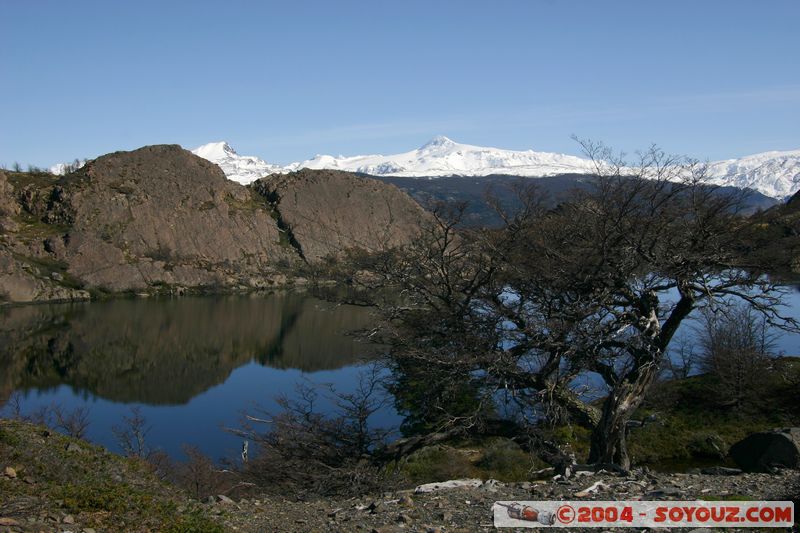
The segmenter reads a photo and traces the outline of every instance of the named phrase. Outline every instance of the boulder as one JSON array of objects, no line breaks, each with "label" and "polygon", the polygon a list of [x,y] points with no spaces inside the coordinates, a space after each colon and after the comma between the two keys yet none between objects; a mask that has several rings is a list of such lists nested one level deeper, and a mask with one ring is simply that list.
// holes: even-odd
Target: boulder
[{"label": "boulder", "polygon": [[746,472],[769,472],[779,467],[796,469],[800,468],[800,428],[785,428],[755,433],[734,444],[730,449],[729,454],[739,467]]}]

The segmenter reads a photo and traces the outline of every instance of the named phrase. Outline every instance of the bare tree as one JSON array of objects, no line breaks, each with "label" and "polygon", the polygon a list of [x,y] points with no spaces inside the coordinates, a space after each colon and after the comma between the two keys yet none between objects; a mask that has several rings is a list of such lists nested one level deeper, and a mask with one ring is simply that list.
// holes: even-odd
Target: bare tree
[{"label": "bare tree", "polygon": [[63,432],[72,437],[79,439],[86,439],[88,428],[90,424],[90,410],[86,408],[82,407],[67,411],[55,404],[51,409],[53,417],[53,424],[54,428]]},{"label": "bare tree", "polygon": [[[279,412],[275,413],[258,410],[245,415],[244,428],[233,432],[250,440],[256,445],[257,453],[241,466],[243,479],[278,492],[301,490],[308,492],[326,494],[380,489],[384,486],[387,474],[375,456],[385,442],[389,430],[371,427],[369,418],[385,405],[386,393],[382,386],[381,370],[373,366],[360,374],[358,385],[353,392],[338,392],[330,386],[322,388],[308,384],[299,385],[293,399],[278,397]],[[326,402],[329,409],[321,409],[320,404]]]},{"label": "bare tree", "polygon": [[684,332],[673,341],[673,346],[665,356],[663,366],[672,379],[684,379],[690,376],[692,372],[698,369],[699,360],[699,356],[695,347],[695,340]]},{"label": "bare tree", "polygon": [[184,445],[183,450],[186,457],[186,461],[172,465],[171,477],[173,481],[188,491],[191,496],[199,500],[212,495],[223,494],[229,491],[235,485],[235,473],[219,469],[210,458],[201,452],[199,447]]},{"label": "bare tree", "polygon": [[0,413],[3,413],[10,418],[16,420],[23,420],[22,407],[22,394],[18,391],[14,391],[9,396],[7,401],[0,410]]},{"label": "bare tree", "polygon": [[145,460],[155,452],[147,443],[146,437],[151,428],[148,424],[139,407],[131,407],[129,415],[123,415],[123,424],[112,426],[112,431],[120,447],[127,456],[140,458]]},{"label": "bare tree", "polygon": [[716,379],[712,392],[721,404],[739,406],[744,402],[758,397],[760,387],[767,382],[773,370],[774,360],[775,335],[771,332],[766,319],[748,307],[740,305],[733,305],[707,310],[703,316],[703,327],[699,333],[699,343],[701,351],[701,368]]},{"label": "bare tree", "polygon": [[15,392],[10,395],[8,402],[0,412],[7,411],[10,417],[17,420],[23,420],[46,426],[78,439],[85,439],[90,425],[90,409],[83,407],[71,409],[66,409],[60,405],[53,403],[41,406],[27,415],[23,415],[22,402],[22,397],[19,392]]},{"label": "bare tree", "polygon": [[[741,248],[739,232],[749,222],[738,215],[741,196],[723,193],[704,182],[706,167],[698,162],[669,155],[653,146],[631,163],[599,144],[584,141],[581,145],[597,166],[593,189],[576,192],[552,210],[534,187],[520,191],[522,208],[513,213],[500,212],[505,223],[502,229],[458,230],[463,207],[433,209],[431,220],[413,244],[401,250],[374,255],[352,267],[372,271],[372,276],[352,276],[382,309],[388,325],[379,336],[392,347],[392,359],[397,366],[438,372],[472,390],[472,408],[465,413],[444,402],[439,407],[439,432],[462,428],[462,434],[497,429],[492,408],[500,392],[515,408],[513,421],[521,428],[537,423],[548,414],[559,413],[592,430],[590,462],[629,467],[625,427],[660,372],[666,354],[680,325],[696,310],[730,300],[741,300],[772,325],[791,328],[797,323],[779,313],[783,288],[762,275],[766,266],[747,260]],[[588,372],[603,380],[607,393],[600,408],[577,393],[571,383]],[[379,299],[381,286],[400,288],[401,298]]]}]

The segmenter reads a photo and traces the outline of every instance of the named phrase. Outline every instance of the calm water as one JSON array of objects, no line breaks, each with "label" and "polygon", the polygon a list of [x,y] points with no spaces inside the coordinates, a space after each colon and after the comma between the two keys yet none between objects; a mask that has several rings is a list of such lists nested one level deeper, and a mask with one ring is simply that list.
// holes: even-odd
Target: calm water
[{"label": "calm water", "polygon": [[[242,410],[250,410],[257,404],[268,409],[276,407],[275,396],[293,393],[296,385],[306,379],[316,383],[331,383],[343,391],[353,387],[365,360],[375,355],[376,349],[347,334],[373,324],[371,312],[364,307],[338,306],[299,294],[283,293],[268,295],[123,300],[89,303],[25,306],[0,310],[0,402],[16,390],[24,413],[31,413],[42,407],[57,404],[67,410],[83,407],[91,409],[90,439],[113,449],[118,449],[111,429],[130,413],[130,406],[139,406],[151,428],[147,442],[179,458],[183,442],[195,445],[214,458],[232,455],[242,446],[239,438],[223,431],[221,427],[237,427]],[[377,423],[395,423],[393,412],[385,412]]]},{"label": "calm water", "polygon": [[[111,429],[130,413],[130,406],[139,406],[150,427],[148,443],[180,458],[182,443],[195,445],[215,459],[238,454],[242,441],[221,428],[238,426],[242,410],[252,410],[255,404],[275,410],[275,397],[281,394],[292,395],[299,382],[332,383],[340,390],[353,389],[365,361],[379,351],[347,334],[375,323],[369,308],[338,306],[300,294],[280,293],[272,295],[123,300],[89,303],[27,306],[0,309],[0,403],[17,390],[24,413],[31,413],[44,406],[56,404],[67,410],[83,407],[90,410],[89,438],[114,450],[118,449]],[[777,350],[788,355],[800,355],[800,335],[783,335],[778,339]],[[787,313],[800,319],[800,291],[794,289],[787,299]],[[401,421],[390,407],[374,420],[382,426],[394,426]]]}]

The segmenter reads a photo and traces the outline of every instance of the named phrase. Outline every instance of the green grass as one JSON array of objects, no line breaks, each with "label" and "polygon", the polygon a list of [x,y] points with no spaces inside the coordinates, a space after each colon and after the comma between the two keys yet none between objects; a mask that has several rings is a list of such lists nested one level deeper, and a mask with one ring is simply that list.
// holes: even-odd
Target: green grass
[{"label": "green grass", "polygon": [[[712,392],[715,379],[707,374],[657,384],[632,418],[639,421],[653,414],[658,421],[630,430],[628,438],[629,453],[634,464],[650,466],[658,470],[684,471],[692,467],[725,464],[726,459],[720,455],[720,449],[725,454],[731,445],[752,433],[772,428],[800,425],[800,403],[796,400],[800,374],[800,357],[783,357],[777,361],[779,371],[770,376],[754,399],[736,408],[718,405]],[[587,460],[590,443],[590,431],[578,426],[559,426],[549,432],[553,439],[568,446],[580,461]]]},{"label": "green grass", "polygon": [[160,495],[149,492],[145,489],[139,489],[126,484],[113,484],[102,482],[97,484],[88,485],[84,484],[66,485],[58,488],[52,493],[53,497],[63,502],[63,508],[72,514],[89,513],[109,513],[115,516],[129,516],[140,515],[159,521],[159,531],[192,532],[222,532],[223,528],[195,509],[188,511],[180,509],[174,501],[164,499]]},{"label": "green grass", "polygon": [[415,484],[426,483],[461,478],[495,479],[506,482],[523,481],[530,479],[532,471],[545,466],[510,440],[499,438],[494,438],[481,442],[461,445],[455,447],[438,445],[423,449],[412,455],[400,465],[400,472],[411,482]]},{"label": "green grass", "polygon": [[274,217],[271,212],[271,208],[264,198],[255,191],[248,188],[249,198],[243,201],[235,198],[230,194],[225,196],[225,201],[229,206],[232,211],[236,211],[250,213],[260,210],[268,211]]},{"label": "green grass", "polygon": [[69,231],[69,226],[58,224],[49,224],[42,221],[35,216],[22,210],[14,219],[18,226],[18,228],[15,234],[19,239],[26,243],[37,241],[41,241],[49,237],[63,235]]},{"label": "green grass", "polygon": [[[14,508],[20,501],[28,505],[33,501],[38,509],[51,513],[72,514],[82,523],[103,531],[135,530],[220,533],[224,530],[201,506],[187,498],[180,490],[157,479],[149,466],[143,462],[114,455],[102,448],[67,437],[43,427],[19,421],[0,419],[0,465],[13,465],[17,470],[20,478],[29,476],[34,482],[28,483],[0,477],[0,507]],[[66,451],[70,443],[79,445],[82,451]]]},{"label": "green grass", "polygon": [[48,173],[40,172],[33,173],[27,172],[23,172],[5,171],[8,180],[14,187],[18,191],[27,186],[31,185],[40,188],[51,186],[57,183],[59,177]]},{"label": "green grass", "polygon": [[713,393],[714,377],[707,375],[694,376],[686,379],[659,384],[633,418],[641,419],[651,414],[655,415],[661,422],[630,431],[629,451],[634,462],[647,463],[686,459],[720,458],[719,449],[725,454],[730,446],[750,433],[776,427],[800,425],[800,402],[796,401],[797,387],[800,382],[800,359],[788,357],[778,360],[778,371],[770,376],[754,399],[736,407],[720,406]]},{"label": "green grass", "polygon": [[79,289],[83,288],[83,283],[79,280],[68,273],[68,265],[65,261],[60,261],[47,257],[31,257],[15,254],[15,258],[36,268],[41,276],[45,278],[50,278],[51,273],[55,272],[61,275],[62,279],[59,284],[68,288]]}]

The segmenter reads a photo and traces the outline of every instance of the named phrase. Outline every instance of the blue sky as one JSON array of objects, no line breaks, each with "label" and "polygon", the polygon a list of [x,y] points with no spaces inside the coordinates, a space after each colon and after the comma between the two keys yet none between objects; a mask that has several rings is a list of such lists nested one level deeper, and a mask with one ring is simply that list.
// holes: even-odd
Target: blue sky
[{"label": "blue sky", "polygon": [[391,153],[413,149],[439,133],[461,142],[505,148],[580,153],[569,135],[595,139],[628,151],[656,143],[671,152],[712,159],[736,157],[762,151],[800,148],[800,2],[796,1],[453,1],[285,1],[281,2],[0,0],[0,162],[43,165],[156,143],[177,143],[190,148],[209,141],[228,140],[239,152],[282,164],[317,154]]}]

